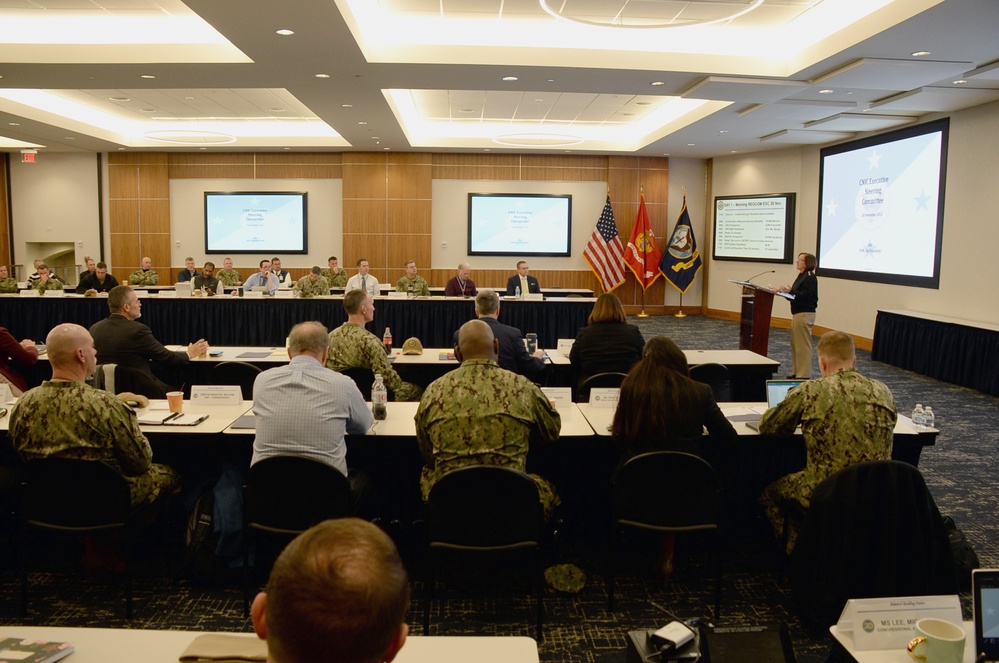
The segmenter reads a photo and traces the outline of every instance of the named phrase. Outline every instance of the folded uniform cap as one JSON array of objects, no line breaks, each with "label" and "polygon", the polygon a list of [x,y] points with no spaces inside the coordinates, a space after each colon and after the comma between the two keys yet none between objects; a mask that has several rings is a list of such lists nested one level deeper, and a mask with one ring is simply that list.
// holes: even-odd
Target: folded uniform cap
[{"label": "folded uniform cap", "polygon": [[402,355],[421,355],[423,351],[422,345],[419,339],[415,337],[411,337],[405,341],[402,347]]}]

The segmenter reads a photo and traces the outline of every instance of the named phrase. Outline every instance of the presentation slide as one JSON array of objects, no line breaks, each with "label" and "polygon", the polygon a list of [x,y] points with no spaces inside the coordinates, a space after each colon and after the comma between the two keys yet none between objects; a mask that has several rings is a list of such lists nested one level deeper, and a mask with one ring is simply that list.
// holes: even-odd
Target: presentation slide
[{"label": "presentation slide", "polygon": [[307,252],[307,194],[302,192],[251,192],[229,193],[205,192],[205,221],[206,253],[270,253],[303,254]]},{"label": "presentation slide", "polygon": [[469,194],[469,239],[468,254],[475,255],[542,256],[571,256],[571,195],[521,194]]},{"label": "presentation slide", "polygon": [[784,194],[716,197],[713,258],[721,260],[737,260],[787,263],[791,262],[791,245],[794,235],[795,193]]},{"label": "presentation slide", "polygon": [[818,267],[820,275],[934,288],[938,286],[947,134],[947,122],[943,120],[823,150],[821,158]]}]

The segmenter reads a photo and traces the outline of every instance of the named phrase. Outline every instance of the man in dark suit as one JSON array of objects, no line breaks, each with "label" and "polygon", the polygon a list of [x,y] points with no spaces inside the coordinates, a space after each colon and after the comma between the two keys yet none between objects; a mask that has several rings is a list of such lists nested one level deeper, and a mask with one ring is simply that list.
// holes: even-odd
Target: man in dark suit
[{"label": "man in dark suit", "polygon": [[529,266],[527,262],[522,260],[517,263],[517,273],[511,276],[508,280],[506,291],[506,296],[512,296],[516,295],[516,290],[519,286],[522,294],[534,293],[540,294],[541,290],[538,280],[533,276],[529,276]]},{"label": "man in dark suit", "polygon": [[155,361],[170,365],[187,364],[191,359],[207,352],[208,345],[204,338],[190,344],[186,351],[171,352],[155,339],[147,326],[136,321],[141,315],[141,302],[130,286],[120,285],[109,291],[108,303],[111,314],[107,319],[95,323],[89,330],[93,338],[99,364],[115,364],[135,371],[131,381],[132,391],[153,398],[164,398],[171,387],[154,376],[149,363]]},{"label": "man in dark suit", "polygon": [[[544,352],[539,349],[532,354],[528,353],[520,330],[498,322],[500,307],[500,296],[492,289],[481,289],[476,297],[475,306],[477,317],[488,325],[493,332],[494,338],[499,341],[499,353],[498,364],[503,368],[532,379],[537,378],[544,368]],[[453,335],[457,347],[458,332]]]}]

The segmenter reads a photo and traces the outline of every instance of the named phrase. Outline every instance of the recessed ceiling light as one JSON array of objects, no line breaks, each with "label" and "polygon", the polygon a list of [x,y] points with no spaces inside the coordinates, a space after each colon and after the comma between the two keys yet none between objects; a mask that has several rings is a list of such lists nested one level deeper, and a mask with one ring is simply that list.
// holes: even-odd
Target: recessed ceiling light
[{"label": "recessed ceiling light", "polygon": [[342,104],[341,107],[344,108],[353,108],[353,104]]},{"label": "recessed ceiling light", "polygon": [[365,121],[360,121],[359,120],[358,125],[367,125],[367,122]]},{"label": "recessed ceiling light", "polygon": [[968,81],[964,79],[961,79],[953,81],[953,84],[958,85],[962,85],[967,84]]},{"label": "recessed ceiling light", "polygon": [[156,77],[155,75],[151,75],[145,74],[147,75],[140,75],[140,78],[145,79],[155,79]]},{"label": "recessed ceiling light", "polygon": [[507,82],[520,80],[515,76],[507,76],[502,78],[503,81],[507,81]]},{"label": "recessed ceiling light", "polygon": [[330,78],[330,74],[321,73],[315,74],[315,78],[326,79]]},{"label": "recessed ceiling light", "polygon": [[823,89],[818,91],[819,94],[832,94],[833,92],[833,90],[829,89]]},{"label": "recessed ceiling light", "polygon": [[283,36],[290,36],[295,34],[296,33],[292,30],[288,29],[278,29],[280,30],[276,30],[276,34]]},{"label": "recessed ceiling light", "polygon": [[917,51],[911,53],[912,58],[913,57],[923,57],[931,55],[931,52],[927,51]]},{"label": "recessed ceiling light", "polygon": [[130,97],[109,97],[109,100],[117,102],[126,102],[130,101]]},{"label": "recessed ceiling light", "polygon": [[654,81],[649,84],[652,86],[663,86],[665,83],[662,81]]}]

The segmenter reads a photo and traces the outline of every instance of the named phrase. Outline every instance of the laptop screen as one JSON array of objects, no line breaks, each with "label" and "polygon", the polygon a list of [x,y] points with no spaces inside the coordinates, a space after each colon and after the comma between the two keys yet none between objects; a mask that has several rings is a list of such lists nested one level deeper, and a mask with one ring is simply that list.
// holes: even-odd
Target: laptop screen
[{"label": "laptop screen", "polygon": [[773,408],[783,401],[789,391],[806,380],[801,379],[781,379],[779,380],[768,380],[766,383],[766,391],[768,408]]}]

